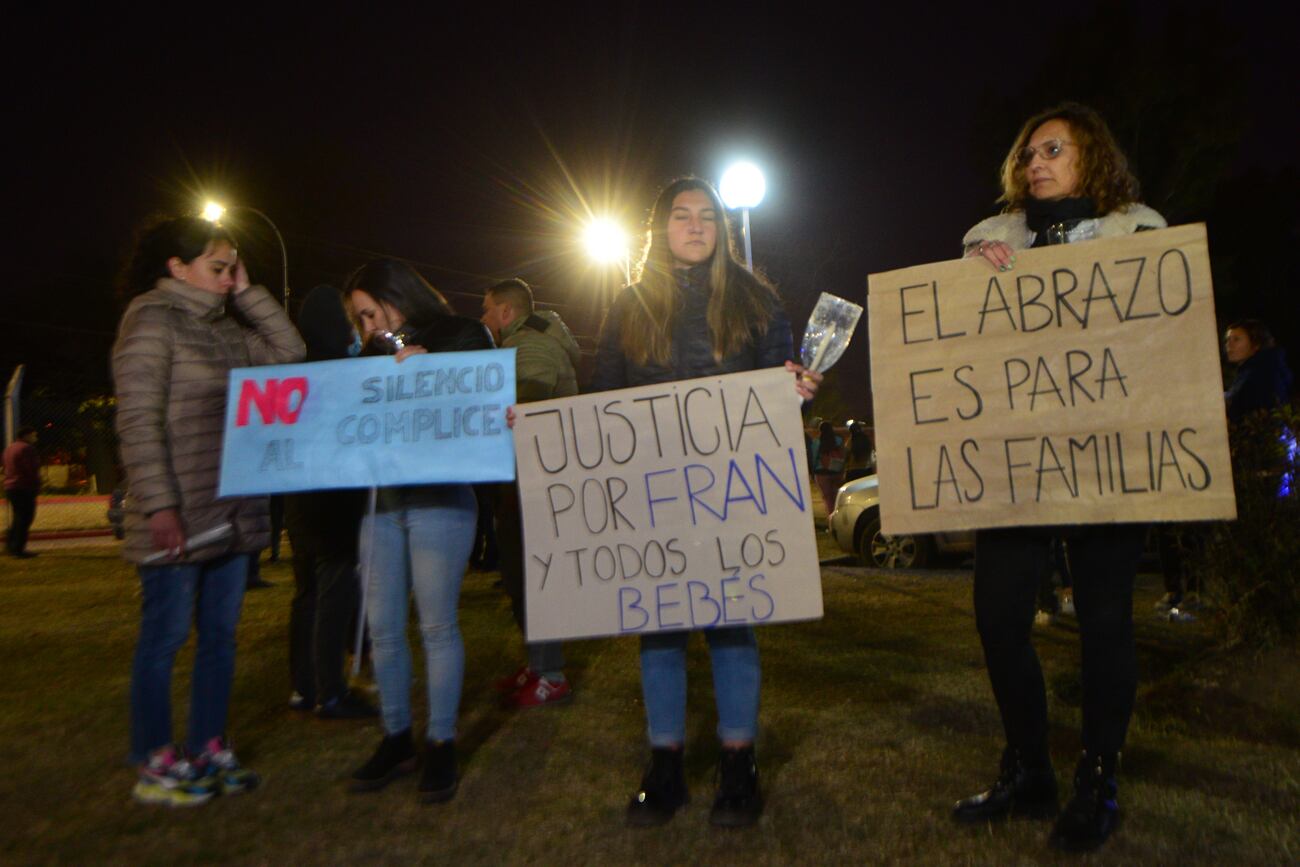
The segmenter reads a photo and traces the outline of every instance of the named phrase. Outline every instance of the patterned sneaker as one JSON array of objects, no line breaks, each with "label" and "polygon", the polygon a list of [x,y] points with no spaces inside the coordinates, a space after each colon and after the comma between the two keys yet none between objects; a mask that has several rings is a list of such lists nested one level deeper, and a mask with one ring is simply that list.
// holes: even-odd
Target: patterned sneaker
[{"label": "patterned sneaker", "polygon": [[202,754],[194,763],[207,778],[212,780],[221,793],[226,796],[256,789],[262,779],[256,772],[242,766],[232,751],[227,747],[222,739],[218,737],[210,740]]},{"label": "patterned sneaker", "polygon": [[198,768],[180,756],[175,747],[167,746],[152,752],[147,763],[139,767],[138,780],[132,792],[133,798],[140,803],[165,805],[174,807],[195,806],[205,803],[214,797],[218,790],[214,781],[202,774]]},{"label": "patterned sneaker", "polygon": [[552,682],[545,677],[539,676],[533,681],[522,686],[510,696],[508,700],[510,705],[517,708],[533,708],[566,702],[572,699],[572,690],[568,681]]}]

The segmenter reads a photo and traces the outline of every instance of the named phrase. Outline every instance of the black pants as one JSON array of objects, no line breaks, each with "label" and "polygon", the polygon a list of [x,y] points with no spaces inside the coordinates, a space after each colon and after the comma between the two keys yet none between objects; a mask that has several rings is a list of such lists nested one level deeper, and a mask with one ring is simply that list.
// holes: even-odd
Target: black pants
[{"label": "black pants", "polygon": [[36,510],[37,491],[30,490],[7,489],[6,494],[10,504],[11,522],[6,541],[7,551],[12,554],[19,554],[25,551],[30,527],[33,523]]},{"label": "black pants", "polygon": [[343,664],[360,595],[355,558],[339,552],[338,545],[310,537],[300,538],[291,532],[295,593],[291,606],[290,629],[290,670],[293,689],[312,703],[328,701],[341,695],[347,687]]},{"label": "black pants", "polygon": [[1125,524],[1060,528],[1012,528],[981,531],[977,534],[974,587],[976,621],[994,694],[1000,712],[1008,745],[1032,757],[1048,756],[1046,694],[1040,663],[1031,641],[1036,595],[1042,577],[1051,567],[1053,535],[1066,538],[1082,647],[1083,720],[1082,743],[1086,751],[1104,754],[1118,752],[1123,746],[1135,699],[1137,678],[1132,615],[1132,593],[1137,564],[1144,545],[1145,525]]}]

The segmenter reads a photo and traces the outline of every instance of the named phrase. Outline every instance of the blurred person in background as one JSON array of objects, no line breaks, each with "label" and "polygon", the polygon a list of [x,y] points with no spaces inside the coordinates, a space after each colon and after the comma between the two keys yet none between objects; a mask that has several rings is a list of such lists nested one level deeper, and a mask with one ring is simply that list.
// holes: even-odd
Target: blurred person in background
[{"label": "blurred person in background", "polygon": [[3,457],[5,494],[10,506],[10,523],[6,538],[6,550],[11,557],[28,558],[38,556],[26,550],[29,530],[35,518],[37,496],[40,486],[40,461],[35,447],[38,437],[37,430],[29,425],[18,428],[14,441],[4,450]]}]

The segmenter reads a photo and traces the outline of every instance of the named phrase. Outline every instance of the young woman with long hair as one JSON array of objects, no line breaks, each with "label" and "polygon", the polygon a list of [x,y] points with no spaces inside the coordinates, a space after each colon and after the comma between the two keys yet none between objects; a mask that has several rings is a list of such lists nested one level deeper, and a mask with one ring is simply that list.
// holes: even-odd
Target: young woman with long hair
[{"label": "young woman with long hair", "polygon": [[[794,364],[790,323],[773,288],[739,264],[732,245],[725,209],[712,185],[698,178],[686,177],[665,186],[654,203],[639,282],[626,288],[614,301],[601,332],[591,390],[598,391],[780,366],[792,371],[792,384],[803,399],[811,399],[821,378]],[[759,702],[760,668],[754,630],[748,626],[705,630],[711,655],[722,748],[718,787],[710,818],[715,825],[744,826],[756,822],[763,808],[754,753]],[[652,757],[640,787],[627,807],[627,821],[635,826],[667,823],[687,798],[682,751],[685,738],[686,692],[686,651],[688,631],[643,635],[640,652],[643,689]]]},{"label": "young woman with long hair", "polygon": [[[369,582],[365,594],[375,676],[379,689],[384,737],[372,757],[351,776],[351,791],[376,791],[417,766],[410,701],[412,667],[406,632],[409,598],[415,596],[424,650],[428,709],[423,766],[418,788],[422,802],[440,802],[453,798],[458,784],[454,739],[464,673],[464,650],[458,620],[459,590],[474,540],[477,518],[477,501],[470,484],[439,484],[381,488],[377,495],[377,512],[362,519],[359,558],[369,565]],[[418,353],[493,349],[492,337],[480,322],[455,315],[443,297],[408,264],[386,258],[366,264],[349,276],[343,288],[361,332],[374,352],[396,351],[396,362]]]}]

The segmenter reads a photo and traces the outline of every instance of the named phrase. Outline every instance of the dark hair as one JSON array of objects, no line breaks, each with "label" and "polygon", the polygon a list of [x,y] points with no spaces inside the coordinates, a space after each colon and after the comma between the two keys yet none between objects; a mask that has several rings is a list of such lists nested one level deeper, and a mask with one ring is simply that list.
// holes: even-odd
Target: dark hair
[{"label": "dark hair", "polygon": [[1225,331],[1236,330],[1244,331],[1256,350],[1273,347],[1275,343],[1274,337],[1263,322],[1254,318],[1249,318],[1236,321],[1228,325]]},{"label": "dark hair", "polygon": [[741,350],[757,334],[765,332],[777,305],[776,292],[768,283],[745,268],[737,258],[726,210],[718,193],[707,180],[687,175],[675,180],[661,190],[651,210],[644,248],[638,264],[639,282],[631,288],[637,303],[631,306],[623,320],[620,339],[625,354],[636,364],[666,364],[670,356],[672,332],[679,292],[674,275],[674,261],[668,244],[667,227],[674,200],[682,193],[694,190],[703,191],[710,199],[716,214],[717,230],[716,245],[709,268],[710,295],[706,317],[712,337],[714,358],[718,361]]},{"label": "dark hair", "polygon": [[173,258],[179,258],[183,263],[188,264],[209,250],[212,245],[224,241],[234,246],[234,241],[225,229],[211,221],[198,217],[187,216],[170,218],[151,224],[141,232],[135,245],[134,252],[122,280],[122,290],[125,297],[131,298],[153,289],[158,280],[172,276],[167,262]]},{"label": "dark hair", "polygon": [[850,438],[850,451],[854,458],[863,459],[869,458],[872,447],[871,437],[864,425],[856,422],[849,426]]},{"label": "dark hair", "polygon": [[1078,173],[1080,184],[1076,194],[1091,198],[1095,204],[1097,213],[1103,215],[1139,200],[1140,190],[1138,181],[1131,171],[1127,160],[1102,116],[1095,110],[1079,103],[1066,102],[1031,117],[1022,127],[1004,161],[1001,171],[1003,193],[999,201],[1005,203],[1007,211],[1023,210],[1030,193],[1026,177],[1026,167],[1019,164],[1019,152],[1026,147],[1034,131],[1051,120],[1061,120],[1069,126],[1073,141],[1079,150]]},{"label": "dark hair", "polygon": [[819,454],[830,453],[836,446],[836,436],[833,424],[829,421],[823,421],[819,428]]},{"label": "dark hair", "polygon": [[492,296],[500,303],[507,303],[520,315],[524,317],[532,315],[534,311],[534,297],[530,286],[522,278],[511,278],[500,282],[488,289],[486,294]]},{"label": "dark hair", "polygon": [[380,304],[387,304],[397,310],[412,328],[417,329],[427,325],[438,316],[453,315],[453,311],[445,298],[408,263],[390,258],[372,260],[353,271],[345,280],[342,291],[345,296],[357,290],[364,291]]},{"label": "dark hair", "polygon": [[18,428],[15,433],[15,438],[21,439],[29,435],[37,433],[37,429],[34,427],[29,425],[25,425]]}]

